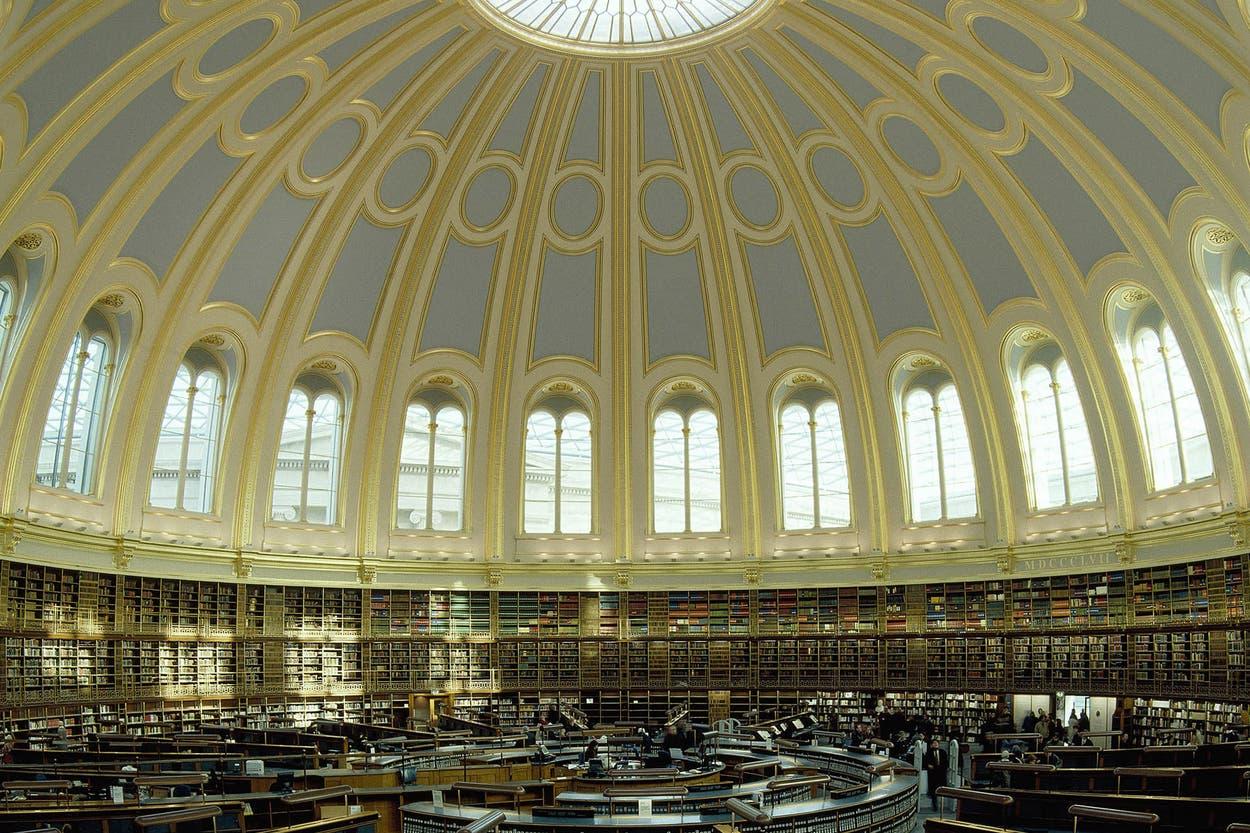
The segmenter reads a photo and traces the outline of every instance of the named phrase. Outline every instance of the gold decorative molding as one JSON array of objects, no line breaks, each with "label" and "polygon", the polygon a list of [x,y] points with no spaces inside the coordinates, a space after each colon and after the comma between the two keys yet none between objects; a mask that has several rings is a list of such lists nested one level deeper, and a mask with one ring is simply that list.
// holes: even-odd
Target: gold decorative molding
[{"label": "gold decorative molding", "polygon": [[759,585],[762,579],[762,570],[758,567],[746,567],[743,571],[743,580],[746,585],[751,587],[755,587]]},{"label": "gold decorative molding", "polygon": [[6,518],[0,524],[0,553],[7,555],[14,555],[18,544],[22,541],[23,529],[17,525],[17,522],[11,518]]},{"label": "gold decorative molding", "polygon": [[237,578],[246,579],[251,577],[253,568],[252,562],[244,557],[242,550],[236,550],[233,567],[234,573]]},{"label": "gold decorative molding", "polygon": [[110,293],[105,295],[98,300],[99,304],[112,309],[116,310],[120,309],[124,306],[126,301],[125,296],[120,293]]},{"label": "gold decorative molding", "polygon": [[371,584],[375,581],[377,572],[375,567],[361,562],[357,568],[357,577],[360,584]]},{"label": "gold decorative molding", "polygon": [[503,581],[503,574],[502,570],[495,568],[491,568],[486,571],[483,577],[484,584],[490,588],[497,588],[501,586]]},{"label": "gold decorative molding", "polygon": [[1207,230],[1206,239],[1208,243],[1218,246],[1222,246],[1231,243],[1236,239],[1234,234],[1229,228],[1218,226]]},{"label": "gold decorative molding", "polygon": [[552,383],[546,387],[546,393],[567,394],[575,392],[575,386],[568,382],[562,381],[558,381]]},{"label": "gold decorative molding", "polygon": [[133,559],[135,554],[135,548],[124,538],[120,537],[115,539],[113,551],[113,565],[119,571],[125,571]]},{"label": "gold decorative molding", "polygon": [[199,343],[212,347],[219,347],[224,346],[226,342],[223,336],[214,333],[203,336],[199,339]]},{"label": "gold decorative molding", "polygon": [[43,243],[42,235],[36,232],[27,232],[18,236],[14,242],[17,247],[27,251],[36,251]]},{"label": "gold decorative molding", "polygon": [[1123,301],[1128,304],[1136,304],[1149,299],[1151,295],[1143,289],[1137,288],[1131,288],[1124,291],[1121,296]]},{"label": "gold decorative molding", "polygon": [[427,384],[436,386],[449,387],[453,387],[455,384],[453,377],[444,374],[440,374],[431,377],[427,380]]},{"label": "gold decorative molding", "polygon": [[337,363],[328,359],[322,359],[315,362],[311,365],[311,369],[329,372],[335,372],[339,369]]},{"label": "gold decorative molding", "polygon": [[883,559],[872,564],[870,568],[872,577],[876,581],[882,582],[888,580],[890,572],[888,562]]},{"label": "gold decorative molding", "polygon": [[938,366],[938,362],[930,357],[924,356],[920,356],[911,360],[910,365],[911,369],[926,369],[933,368]]},{"label": "gold decorative molding", "polygon": [[1232,542],[1234,547],[1241,548],[1246,548],[1250,539],[1250,513],[1240,513],[1235,517],[1227,521],[1225,525],[1225,529]]},{"label": "gold decorative molding", "polygon": [[632,583],[632,575],[629,570],[619,569],[615,572],[614,579],[614,583],[619,587],[623,589],[627,589],[631,587]]},{"label": "gold decorative molding", "polygon": [[1016,559],[1015,552],[1013,547],[1008,547],[1004,552],[999,555],[996,560],[996,565],[999,572],[1005,575],[1010,575],[1014,572]]},{"label": "gold decorative molding", "polygon": [[1117,562],[1124,565],[1132,565],[1136,559],[1136,545],[1127,535],[1123,540],[1117,541],[1114,546],[1114,552]]},{"label": "gold decorative molding", "polygon": [[805,385],[816,384],[821,380],[813,374],[803,372],[805,373],[796,373],[791,377],[790,382],[793,385]]},{"label": "gold decorative molding", "polygon": [[1029,329],[1020,334],[1020,341],[1025,344],[1029,344],[1044,341],[1049,339],[1049,335],[1044,331],[1037,329]]},{"label": "gold decorative molding", "polygon": [[699,390],[698,386],[694,383],[686,380],[682,380],[673,383],[670,387],[670,391],[675,392],[694,392]]}]

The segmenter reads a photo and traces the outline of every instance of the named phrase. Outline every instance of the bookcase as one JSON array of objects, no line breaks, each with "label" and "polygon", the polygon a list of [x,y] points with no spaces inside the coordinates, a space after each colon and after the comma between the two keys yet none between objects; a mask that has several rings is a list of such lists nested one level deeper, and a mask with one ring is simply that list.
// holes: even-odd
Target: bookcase
[{"label": "bookcase", "polygon": [[399,720],[397,706],[409,693],[436,691],[491,698],[490,706],[515,716],[554,701],[581,705],[594,720],[650,720],[679,703],[695,714],[711,714],[710,697],[736,717],[763,708],[838,702],[836,692],[922,692],[935,697],[1066,691],[1177,702],[1250,702],[1245,590],[1246,555],[1175,565],[1049,577],[863,587],[583,593],[283,586],[97,573],[0,560],[0,708],[9,719],[47,717],[74,704],[74,718],[81,726],[113,718],[132,704],[171,704],[155,722],[232,701],[240,715],[268,715],[282,704],[298,702],[303,712],[368,714],[377,696],[379,719]]}]

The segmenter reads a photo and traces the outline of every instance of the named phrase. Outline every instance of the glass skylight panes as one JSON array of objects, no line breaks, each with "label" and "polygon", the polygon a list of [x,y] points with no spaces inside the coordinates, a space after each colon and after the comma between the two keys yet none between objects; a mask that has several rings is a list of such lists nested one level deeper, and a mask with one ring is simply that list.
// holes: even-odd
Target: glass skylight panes
[{"label": "glass skylight panes", "polygon": [[551,39],[595,46],[630,46],[666,43],[699,34],[734,19],[755,4],[758,0],[580,0],[483,0],[490,8],[519,25]]}]

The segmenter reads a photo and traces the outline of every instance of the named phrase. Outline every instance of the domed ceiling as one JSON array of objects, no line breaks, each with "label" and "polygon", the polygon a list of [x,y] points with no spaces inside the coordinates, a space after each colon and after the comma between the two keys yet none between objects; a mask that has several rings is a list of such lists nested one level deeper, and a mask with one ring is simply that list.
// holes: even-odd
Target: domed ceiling
[{"label": "domed ceiling", "polygon": [[[328,581],[453,582],[504,587],[843,582],[1086,567],[1245,546],[1250,490],[1244,443],[1250,432],[1244,361],[1220,320],[1216,287],[1250,241],[1250,11],[1243,0],[656,0],[620,5],[431,0],[0,0],[0,232],[23,282],[0,392],[0,508],[9,552],[157,570],[177,559],[180,570]],[[1113,306],[1153,298],[1179,334],[1211,440],[1214,476],[1154,491],[1110,322]],[[1070,360],[1090,431],[1099,499],[1051,512],[1032,509],[1010,368],[1012,351],[1032,341],[1050,342]],[[977,481],[976,517],[934,524],[909,521],[897,404],[899,377],[929,367],[950,374],[964,402]],[[80,496],[35,481],[35,460],[51,395],[73,332],[103,302],[123,333],[93,491]],[[195,347],[222,355],[230,380],[214,510],[203,514],[154,509],[146,500],[161,413],[179,362]],[[651,532],[648,453],[655,402],[682,389],[699,391],[720,418],[725,532],[678,536]],[[851,525],[803,532],[783,530],[777,481],[776,401],[788,387],[817,384],[838,398],[848,451]],[[579,535],[521,535],[521,449],[529,407],[553,391],[574,391],[593,416],[593,532]],[[347,398],[339,524],[318,527],[268,520],[277,440],[291,384],[308,372],[329,377]],[[409,396],[428,386],[447,386],[470,413],[464,530],[430,533],[395,528],[396,457]]]}]

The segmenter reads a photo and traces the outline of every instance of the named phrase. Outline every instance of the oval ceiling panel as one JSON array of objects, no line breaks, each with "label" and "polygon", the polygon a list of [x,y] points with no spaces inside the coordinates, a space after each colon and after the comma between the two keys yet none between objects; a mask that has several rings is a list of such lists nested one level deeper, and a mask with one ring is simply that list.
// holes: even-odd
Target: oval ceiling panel
[{"label": "oval ceiling panel", "polygon": [[938,78],[937,86],[942,97],[952,110],[976,127],[989,132],[998,132],[1004,129],[1006,122],[1003,112],[995,100],[978,85],[969,79],[956,73],[945,73]]},{"label": "oval ceiling panel", "polygon": [[506,170],[498,166],[491,166],[478,173],[467,190],[464,201],[464,211],[465,217],[471,225],[480,229],[488,228],[496,223],[506,210],[512,194],[512,178]]},{"label": "oval ceiling panel", "polygon": [[859,204],[864,198],[866,191],[862,176],[856,166],[846,154],[837,148],[825,145],[817,148],[811,155],[810,163],[812,172],[823,194],[833,203],[839,207],[849,209]]},{"label": "oval ceiling panel", "polygon": [[565,180],[559,187],[555,194],[553,208],[553,218],[556,226],[565,237],[576,238],[586,235],[597,222],[601,204],[601,198],[599,188],[593,181],[581,174]]},{"label": "oval ceiling panel", "polygon": [[339,168],[359,144],[362,131],[361,123],[356,119],[348,117],[336,121],[323,131],[306,151],[302,161],[302,168],[305,175],[313,179],[320,179],[328,176]]},{"label": "oval ceiling panel", "polygon": [[777,192],[771,181],[763,171],[753,166],[742,166],[733,173],[731,181],[731,190],[735,207],[742,217],[751,225],[762,228],[768,227],[776,221],[779,211]]},{"label": "oval ceiling panel", "polygon": [[689,210],[685,191],[675,179],[667,176],[658,176],[646,186],[643,202],[647,222],[656,233],[665,237],[674,237],[682,232],[688,222]]},{"label": "oval ceiling panel", "polygon": [[219,75],[251,58],[265,46],[276,32],[276,23],[270,18],[258,18],[246,22],[220,37],[217,41],[204,52],[196,67],[200,75],[211,76]]},{"label": "oval ceiling panel", "polygon": [[398,211],[410,204],[419,196],[428,181],[433,165],[433,159],[428,150],[422,147],[415,147],[404,151],[395,158],[382,176],[379,186],[379,202],[389,210]]},{"label": "oval ceiling panel", "polygon": [[307,93],[309,82],[301,75],[288,75],[272,83],[258,94],[246,108],[240,120],[240,128],[246,134],[258,134],[272,127],[281,121],[295,109]]},{"label": "oval ceiling panel", "polygon": [[1049,68],[1049,62],[1045,54],[1032,40],[1015,28],[996,18],[982,15],[976,18],[972,24],[973,32],[981,42],[1006,62],[1023,70],[1036,74],[1046,73]]},{"label": "oval ceiling panel", "polygon": [[900,160],[918,174],[927,177],[935,176],[941,170],[941,157],[932,140],[916,123],[902,116],[892,116],[887,118],[882,127],[883,134],[891,149]]}]

